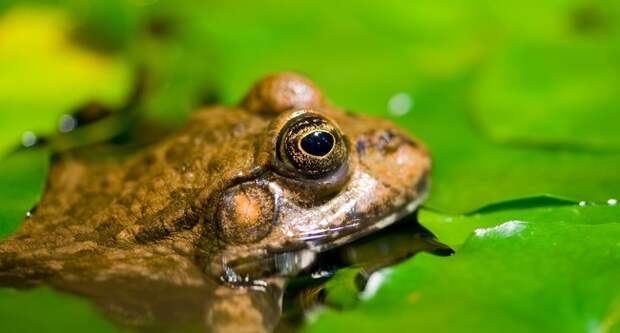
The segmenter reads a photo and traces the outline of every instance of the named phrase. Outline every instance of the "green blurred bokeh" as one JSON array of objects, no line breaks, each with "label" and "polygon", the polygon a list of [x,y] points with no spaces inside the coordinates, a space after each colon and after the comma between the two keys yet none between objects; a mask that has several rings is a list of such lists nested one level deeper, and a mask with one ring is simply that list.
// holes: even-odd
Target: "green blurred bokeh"
[{"label": "green blurred bokeh", "polygon": [[223,104],[235,104],[254,81],[270,71],[296,70],[316,81],[335,104],[355,112],[390,118],[428,144],[434,160],[433,189],[425,207],[445,213],[466,213],[490,203],[546,193],[576,200],[601,201],[618,197],[620,190],[620,43],[620,2],[613,0],[534,0],[499,2],[481,0],[415,1],[195,1],[119,0],[97,1],[74,0],[22,1],[0,1],[0,154],[6,157],[0,164],[0,231],[4,236],[19,227],[20,215],[35,204],[43,183],[47,150],[12,153],[21,144],[30,145],[34,138],[56,138],[62,118],[84,104],[94,100],[115,110],[125,102],[143,73],[147,76],[146,86],[140,104],[132,106],[144,121],[171,128],[181,125],[193,109],[214,99]]}]

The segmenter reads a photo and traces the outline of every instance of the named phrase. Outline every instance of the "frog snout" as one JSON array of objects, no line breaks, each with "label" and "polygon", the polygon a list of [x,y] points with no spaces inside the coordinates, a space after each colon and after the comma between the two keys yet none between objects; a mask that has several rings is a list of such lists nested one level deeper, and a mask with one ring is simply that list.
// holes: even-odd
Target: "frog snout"
[{"label": "frog snout", "polygon": [[379,129],[358,138],[355,142],[356,151],[362,168],[374,178],[380,179],[383,184],[401,194],[393,193],[393,195],[403,195],[407,199],[418,195],[425,189],[431,166],[431,159],[424,145],[417,141],[401,130],[393,128]]},{"label": "frog snout", "polygon": [[361,156],[368,154],[370,150],[387,155],[394,153],[403,145],[408,145],[415,149],[420,147],[418,142],[413,139],[408,135],[397,129],[391,128],[386,129],[377,130],[362,136],[357,139],[355,146],[357,153]]}]

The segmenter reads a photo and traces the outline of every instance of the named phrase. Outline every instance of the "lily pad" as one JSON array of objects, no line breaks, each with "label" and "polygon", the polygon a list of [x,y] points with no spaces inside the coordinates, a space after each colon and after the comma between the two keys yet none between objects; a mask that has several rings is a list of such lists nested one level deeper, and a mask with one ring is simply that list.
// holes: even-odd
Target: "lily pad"
[{"label": "lily pad", "polygon": [[601,37],[594,40],[577,39],[523,44],[506,48],[493,60],[486,64],[475,86],[473,111],[480,124],[493,139],[502,142],[537,144],[562,144],[593,149],[620,149],[620,75],[620,64],[617,60],[620,56],[620,50],[610,38]]},{"label": "lily pad", "polygon": [[578,200],[603,202],[620,196],[620,174],[615,169],[620,163],[620,153],[584,150],[558,146],[516,146],[491,142],[478,132],[467,114],[470,104],[469,88],[476,73],[472,73],[461,78],[427,85],[412,95],[415,105],[410,113],[399,119],[399,123],[428,143],[434,159],[433,185],[427,206],[439,211],[450,212],[468,212],[490,203],[543,194],[550,194]]},{"label": "lily pad", "polygon": [[[327,311],[306,329],[307,332],[353,331],[360,332],[395,331],[407,327],[422,331],[449,332],[620,332],[620,292],[612,288],[620,278],[620,208],[612,205],[603,215],[594,207],[576,213],[568,208],[553,208],[558,211],[553,218],[546,216],[547,211],[528,210],[528,221],[516,220],[526,215],[522,211],[504,212],[504,219],[512,220],[489,228],[481,228],[472,233],[452,257],[438,257],[423,253],[392,269],[374,297],[349,311]],[[488,218],[464,217],[459,223],[471,225],[482,225],[478,220]],[[487,217],[499,224],[495,216]],[[602,222],[598,224],[589,224],[593,221]],[[456,234],[464,234],[457,229]]]},{"label": "lily pad", "polygon": [[563,1],[544,1],[527,0],[501,6],[489,6],[490,15],[496,20],[496,52],[481,64],[479,77],[473,85],[471,111],[479,128],[494,141],[525,145],[561,145],[583,149],[604,150],[620,150],[620,137],[618,128],[620,101],[617,93],[620,82],[616,74],[620,69],[620,65],[616,60],[620,55],[620,7],[617,1],[604,0],[592,1],[573,0]]},{"label": "lily pad", "polygon": [[[586,224],[603,224],[620,219],[620,210],[616,206],[616,201],[611,200],[611,204],[591,204],[557,201],[555,205],[542,205],[536,206],[535,202],[541,198],[522,200],[523,204],[528,202],[531,206],[518,209],[502,209],[496,206],[491,209],[484,209],[468,214],[451,216],[427,210],[420,210],[419,215],[420,223],[430,230],[443,242],[452,247],[460,246],[474,230],[491,227],[510,221],[534,221],[541,223],[560,221],[568,222],[575,221]],[[518,202],[509,202],[506,207],[514,206]]]}]

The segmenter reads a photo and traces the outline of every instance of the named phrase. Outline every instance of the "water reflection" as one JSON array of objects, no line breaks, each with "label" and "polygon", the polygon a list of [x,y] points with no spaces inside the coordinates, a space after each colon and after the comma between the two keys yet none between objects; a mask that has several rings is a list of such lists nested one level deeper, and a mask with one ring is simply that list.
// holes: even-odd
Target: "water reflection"
[{"label": "water reflection", "polygon": [[[451,250],[436,241],[429,232],[417,224],[413,215],[404,220],[377,233],[340,247],[318,254],[301,251],[279,254],[260,263],[278,268],[270,274],[255,279],[238,277],[218,280],[207,277],[191,259],[182,256],[165,254],[159,256],[139,249],[127,249],[114,252],[84,255],[68,255],[53,274],[30,267],[25,262],[19,267],[0,261],[0,282],[5,286],[25,287],[45,284],[65,292],[87,298],[110,320],[119,325],[145,331],[221,332],[294,331],[303,323],[305,311],[323,302],[324,294],[323,285],[339,268],[353,266],[360,267],[360,273],[356,280],[361,292],[372,272],[395,263],[422,251],[445,255],[451,254]],[[30,269],[32,274],[23,270]]]}]

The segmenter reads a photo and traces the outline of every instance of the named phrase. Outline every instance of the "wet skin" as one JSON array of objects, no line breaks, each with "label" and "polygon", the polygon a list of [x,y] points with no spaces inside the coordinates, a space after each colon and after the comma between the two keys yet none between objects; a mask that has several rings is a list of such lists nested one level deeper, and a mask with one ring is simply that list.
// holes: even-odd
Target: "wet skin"
[{"label": "wet skin", "polygon": [[[213,289],[205,286],[205,275],[235,285],[264,286],[275,275],[293,274],[311,263],[315,253],[346,243],[390,224],[416,208],[426,195],[431,162],[425,146],[387,121],[344,112],[327,101],[313,83],[295,74],[279,73],[265,78],[257,83],[238,106],[209,108],[195,112],[184,128],[162,142],[124,160],[89,160],[68,152],[58,156],[52,163],[45,192],[36,210],[26,219],[18,232],[0,243],[0,282],[5,285],[27,286],[45,282],[73,292],[89,294],[78,286],[85,281],[99,281],[112,290],[136,279],[176,286],[190,286],[202,291]],[[268,286],[281,290],[281,283],[275,282]],[[290,264],[281,266],[282,257]]]}]

